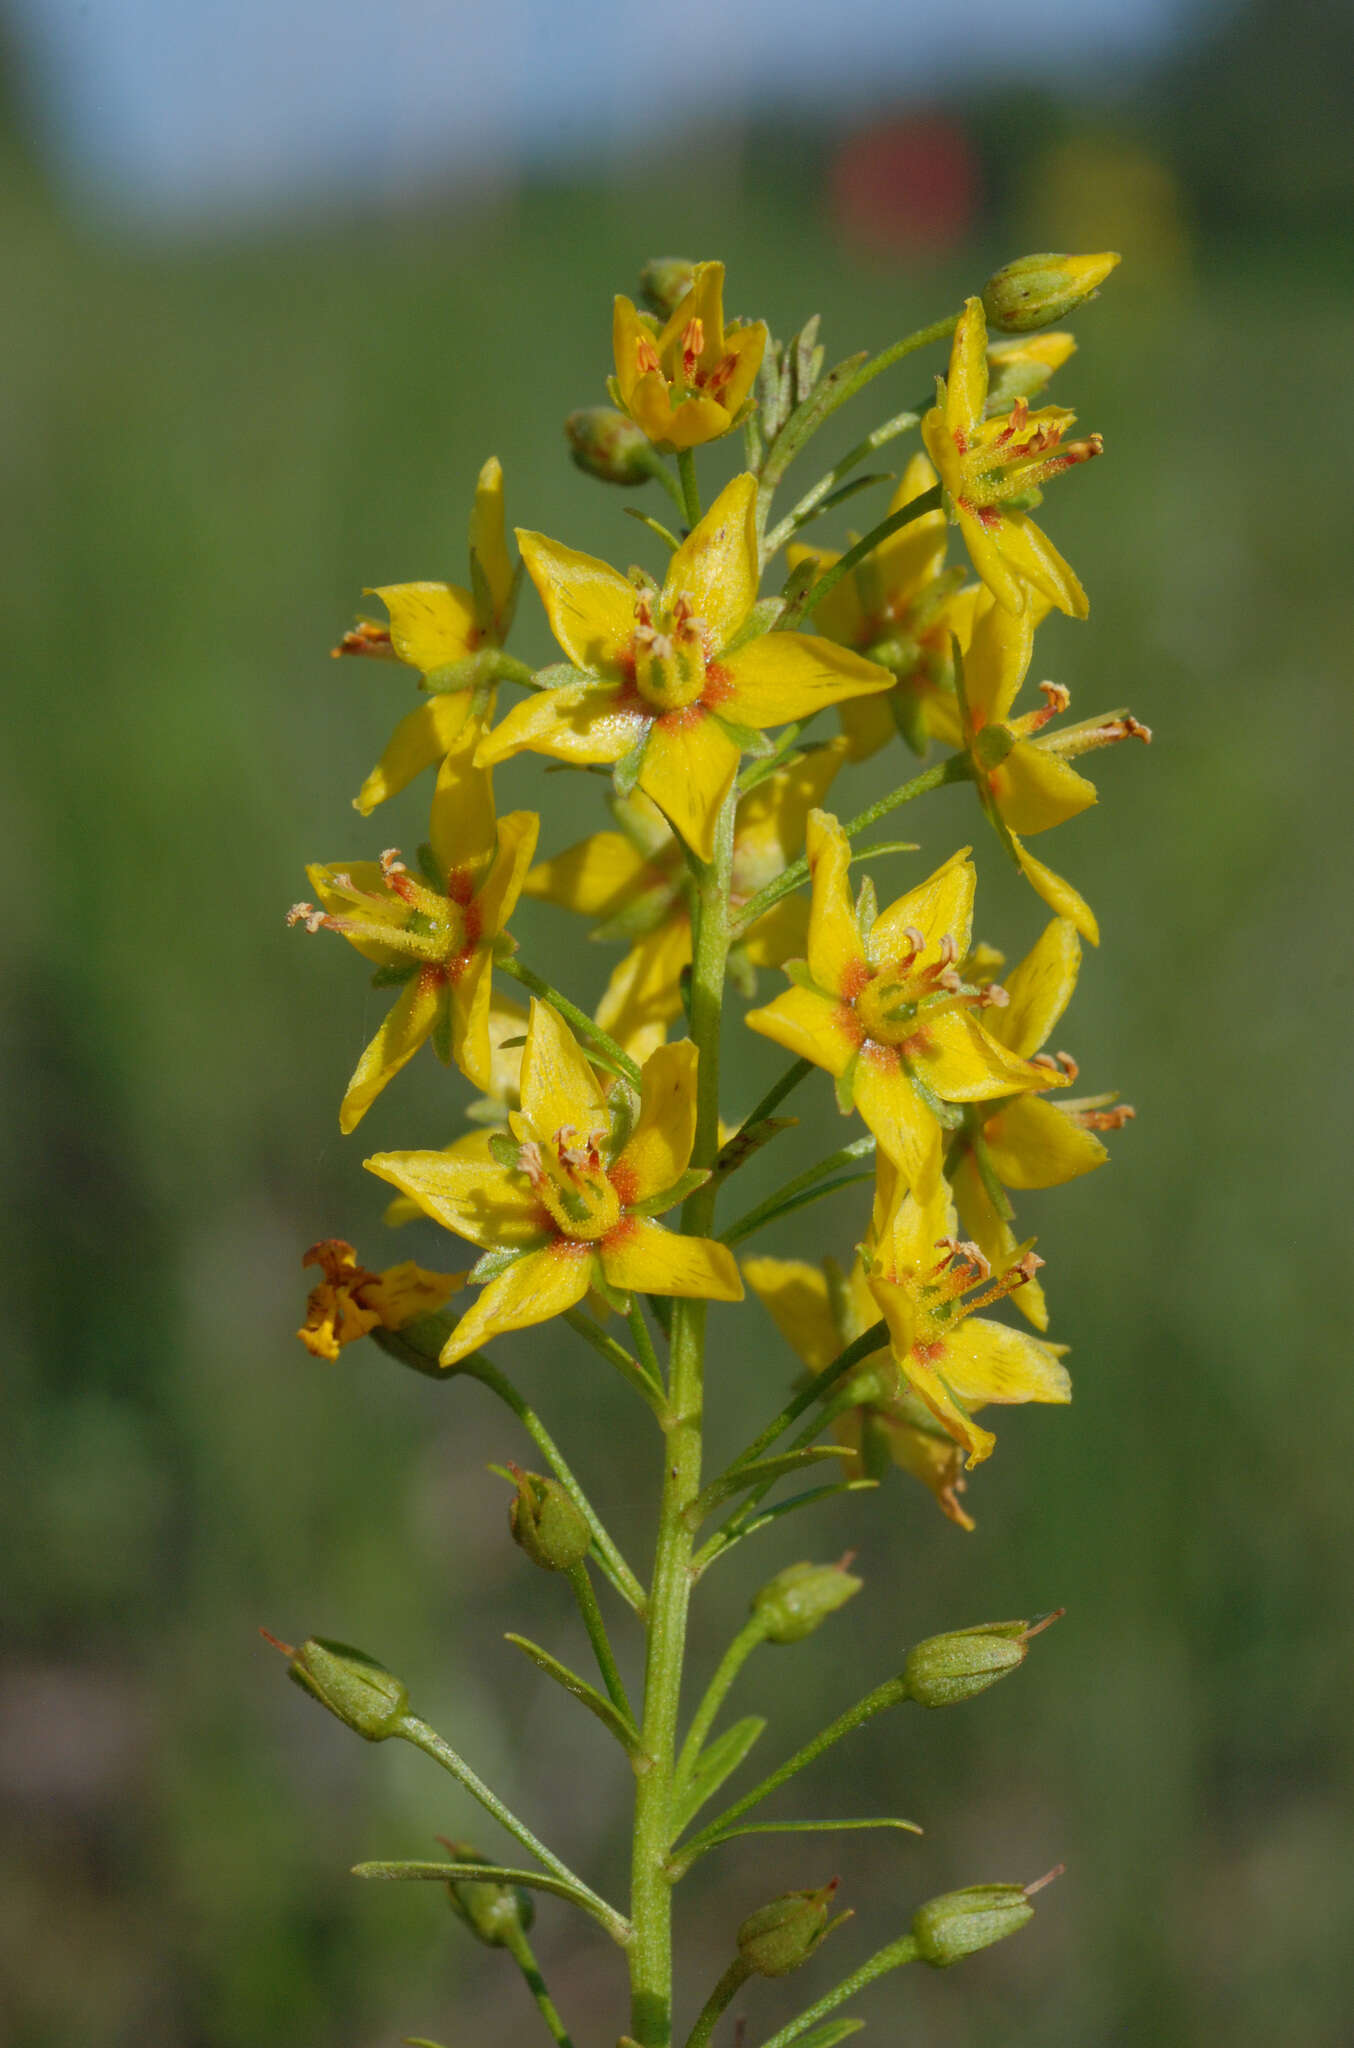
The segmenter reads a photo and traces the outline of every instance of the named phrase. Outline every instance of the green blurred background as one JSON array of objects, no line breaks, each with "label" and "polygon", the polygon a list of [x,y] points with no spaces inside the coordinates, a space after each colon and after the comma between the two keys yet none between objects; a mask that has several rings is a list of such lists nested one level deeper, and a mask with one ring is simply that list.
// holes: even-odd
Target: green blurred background
[{"label": "green blurred background", "polygon": [[[61,204],[18,127],[3,159],[6,714],[3,1183],[9,1225],[0,1748],[0,2016],[15,2043],[160,2044],[518,2043],[536,2024],[505,1964],[465,1940],[433,1888],[362,1889],[345,1875],[359,1856],[425,1854],[437,1829],[501,1843],[414,1752],[365,1748],[291,1689],[255,1627],[356,1640],[406,1675],[418,1705],[604,1891],[624,1887],[627,1782],[594,1722],[570,1714],[500,1638],[512,1626],[577,1656],[573,1613],[510,1544],[492,1459],[524,1455],[524,1438],[476,1386],[418,1381],[363,1345],[324,1368],[296,1345],[305,1245],[339,1232],[381,1263],[381,1192],[359,1168],[367,1151],[453,1135],[467,1088],[421,1059],[343,1142],[334,1106],[379,1007],[347,949],[283,927],[305,863],[417,840],[422,787],[364,825],[347,801],[410,695],[401,670],[327,660],[366,583],[462,573],[467,493],[486,453],[503,457],[512,517],[627,561],[650,544],[563,456],[562,414],[602,396],[611,296],[657,251],[725,257],[732,304],[785,332],[819,309],[834,356],[930,320],[1021,248],[1120,246],[1125,266],[1074,324],[1082,347],[1058,385],[1110,452],[1053,493],[1048,523],[1093,592],[1091,623],[1047,626],[1043,670],[1073,687],[1077,714],[1129,702],[1158,743],[1095,761],[1102,808],[1060,832],[1051,856],[1092,898],[1105,932],[1059,1040],[1140,1110],[1101,1175],[1024,1203],[1077,1382],[1071,1411],[1012,1411],[968,1497],[979,1527],[965,1537],[901,1482],[758,1538],[704,1584],[694,1654],[708,1668],[758,1582],[785,1561],[858,1547],[868,1590],[812,1646],[760,1654],[738,1708],[773,1712],[768,1765],[938,1627],[1068,1605],[1017,1681],[947,1716],[897,1715],[837,1750],[776,1813],[903,1811],[927,1833],[726,1847],[682,1891],[682,1950],[693,1991],[722,1968],[730,1925],[774,1891],[839,1872],[858,1921],[803,1978],[747,1995],[755,2039],[947,1885],[1069,1867],[1028,1933],[955,1975],[909,1972],[858,2002],[882,2041],[1334,2047],[1351,2039],[1350,1574],[1354,1416],[1345,1310],[1350,668],[1354,152],[1330,81],[1349,72],[1347,16],[1254,11],[1111,104],[1017,89],[946,104],[981,193],[958,240],[853,209],[850,132],[749,125],[732,152],[707,137],[593,183],[505,182],[490,200],[341,215],[262,233],[157,241]],[[639,1560],[659,1449],[627,1395],[567,1331],[499,1346]],[[713,1447],[730,1449],[783,1394],[795,1365],[754,1308],[723,1318],[710,1374]],[[580,2041],[613,2041],[626,2020],[615,1951],[547,1907],[538,1949]],[[519,921],[527,958],[591,1002],[611,963],[564,914],[533,905]],[[500,773],[502,797],[541,806],[555,848],[599,821],[598,785],[521,760]],[[979,834],[981,929],[1017,957],[1042,920]],[[860,1216],[844,1196],[763,1248],[846,1252]],[[981,824],[962,790],[907,818],[937,858]],[[826,1088],[814,1088],[785,1168],[840,1140]],[[729,1029],[731,1107],[761,1092],[769,1053]],[[929,359],[849,414],[846,438],[925,391]],[[388,1254],[458,1263],[428,1224]],[[904,772],[902,756],[854,775],[861,802]],[[529,603],[518,650],[548,658]]]}]

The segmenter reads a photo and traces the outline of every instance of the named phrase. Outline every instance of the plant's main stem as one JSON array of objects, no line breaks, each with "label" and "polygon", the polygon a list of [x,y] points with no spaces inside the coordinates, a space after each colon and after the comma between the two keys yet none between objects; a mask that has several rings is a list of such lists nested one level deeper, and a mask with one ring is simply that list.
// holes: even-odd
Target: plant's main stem
[{"label": "plant's main stem", "polygon": [[[647,1654],[641,1740],[653,1766],[637,1779],[632,1859],[631,2031],[638,2048],[671,2048],[672,2025],[671,1884],[665,1868],[672,1835],[672,1796],[694,1537],[686,1515],[701,1487],[705,1302],[679,1298],[672,1315],[668,1425],[653,1577],[649,1596]],[[712,1167],[719,1149],[719,1037],[728,947],[734,801],[731,794],[718,822],[713,860],[701,870],[697,892],[689,1029],[699,1054],[694,1167]],[[692,1235],[711,1235],[718,1185],[709,1183],[689,1197],[682,1212],[682,1231]]]}]

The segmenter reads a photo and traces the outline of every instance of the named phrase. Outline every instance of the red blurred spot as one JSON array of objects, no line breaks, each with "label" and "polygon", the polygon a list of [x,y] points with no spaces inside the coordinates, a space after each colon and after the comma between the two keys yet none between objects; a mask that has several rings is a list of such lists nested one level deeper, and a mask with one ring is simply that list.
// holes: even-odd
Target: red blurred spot
[{"label": "red blurred spot", "polygon": [[977,156],[961,124],[945,115],[925,115],[873,125],[845,141],[832,169],[832,201],[836,224],[847,237],[868,248],[885,253],[922,249],[941,252],[961,242],[971,228],[980,195]]}]

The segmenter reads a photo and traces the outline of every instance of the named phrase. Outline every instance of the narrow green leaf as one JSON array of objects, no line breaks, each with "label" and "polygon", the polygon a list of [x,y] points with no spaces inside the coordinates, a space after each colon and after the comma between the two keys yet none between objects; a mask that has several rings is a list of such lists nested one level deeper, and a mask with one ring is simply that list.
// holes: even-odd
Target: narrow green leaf
[{"label": "narrow green leaf", "polygon": [[748,1716],[738,1721],[707,1745],[692,1771],[689,1782],[678,1792],[673,1819],[674,1833],[679,1834],[687,1828],[701,1808],[739,1767],[769,1724],[763,1716]]},{"label": "narrow green leaf", "polygon": [[832,2021],[806,2035],[800,2037],[798,2048],[836,2048],[838,2044],[864,2027],[866,2023],[858,2019],[847,2018],[837,2021]]},{"label": "narrow green leaf", "polygon": [[380,1860],[364,1862],[352,1867],[351,1874],[365,1880],[390,1881],[449,1881],[454,1879],[511,1884],[547,1892],[578,1905],[608,1929],[616,1940],[628,1939],[628,1923],[615,1909],[562,1879],[544,1873],[475,1862]]},{"label": "narrow green leaf", "polygon": [[900,1818],[888,1817],[797,1822],[752,1823],[732,1828],[711,1837],[703,1844],[703,1848],[711,1848],[738,1837],[756,1834],[854,1831],[880,1829],[891,1829],[922,1835],[924,1831],[918,1824]]},{"label": "narrow green leaf", "polygon": [[692,1565],[698,1578],[717,1557],[725,1554],[743,1540],[786,1515],[820,1501],[848,1492],[875,1490],[879,1483],[876,1479],[862,1478],[847,1481],[837,1485],[813,1488],[779,1503],[761,1513],[726,1537],[723,1529],[716,1532],[697,1554]]},{"label": "narrow green leaf", "polygon": [[742,1491],[764,1484],[769,1485],[784,1475],[802,1470],[807,1466],[833,1459],[849,1458],[854,1454],[849,1446],[835,1445],[813,1445],[790,1451],[726,1472],[707,1487],[688,1511],[693,1526],[697,1526],[723,1501]]},{"label": "narrow green leaf", "polygon": [[670,551],[675,552],[681,544],[676,536],[664,525],[655,518],[636,506],[626,505],[623,509],[626,514],[651,531],[667,545]]},{"label": "narrow green leaf", "polygon": [[638,1735],[632,1724],[608,1698],[538,1645],[514,1633],[508,1633],[505,1638],[595,1715],[631,1756],[637,1758],[643,1754]]}]

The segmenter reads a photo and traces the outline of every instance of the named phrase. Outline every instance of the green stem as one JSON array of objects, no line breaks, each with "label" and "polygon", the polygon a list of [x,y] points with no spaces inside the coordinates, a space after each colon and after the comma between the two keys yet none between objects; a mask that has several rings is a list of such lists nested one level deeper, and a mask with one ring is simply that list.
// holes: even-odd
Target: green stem
[{"label": "green stem", "polygon": [[[782,1469],[758,1480],[738,1509],[704,1545],[694,1559],[694,1568],[700,1575],[716,1557],[748,1534],[762,1502],[784,1473]],[[807,1448],[838,1415],[853,1404],[839,1395],[836,1401],[829,1402],[791,1442],[786,1453]],[[758,1464],[744,1455],[734,1462],[706,1491],[707,1496],[727,1497],[730,1492],[736,1491],[739,1473],[749,1473]]]},{"label": "green stem", "polygon": [[595,1021],[551,984],[510,955],[494,961],[496,969],[514,979],[536,996],[550,1003],[583,1038],[605,1057],[605,1062],[638,1087],[641,1080],[639,1067],[616,1041],[598,1026]]},{"label": "green stem", "polygon": [[816,2024],[883,1974],[919,1959],[919,1949],[909,1933],[879,1951],[816,2003],[763,2044],[763,2048],[789,2048]]},{"label": "green stem", "polygon": [[428,1350],[410,1340],[414,1325],[407,1325],[399,1332],[376,1328],[370,1335],[387,1353],[429,1377],[447,1382],[458,1376],[472,1378],[488,1388],[512,1411],[542,1453],[552,1472],[588,1522],[598,1563],[613,1587],[634,1611],[642,1617],[647,1606],[644,1589],[603,1525],[586,1494],[540,1418],[511,1383],[487,1358],[475,1351],[451,1369],[441,1367],[437,1355],[452,1326],[445,1318],[424,1318],[421,1325],[436,1333]]},{"label": "green stem", "polygon": [[628,1320],[637,1355],[643,1367],[661,1390],[663,1383],[663,1372],[641,1306],[637,1300],[632,1300]]},{"label": "green stem", "polygon": [[574,2048],[571,2039],[552,2000],[526,1936],[519,1924],[511,1923],[503,1936],[503,1945],[513,1957],[551,2035],[560,2048]]},{"label": "green stem", "polygon": [[702,515],[701,501],[693,449],[684,449],[678,452],[678,470],[684,514],[689,529],[694,529]]},{"label": "green stem", "polygon": [[682,1747],[675,1769],[675,1793],[680,1794],[688,1785],[712,1726],[732,1685],[750,1654],[765,1640],[767,1625],[766,1613],[753,1613],[729,1645],[697,1709]]},{"label": "green stem", "polygon": [[715,1986],[687,2039],[686,2048],[707,2048],[715,2024],[753,1972],[742,1957],[738,1956],[732,1961]]},{"label": "green stem", "polygon": [[[810,1407],[823,1398],[852,1367],[890,1342],[887,1324],[881,1319],[859,1335],[788,1402],[759,1435],[730,1465],[729,1470],[733,1471],[756,1460]],[[815,1419],[814,1430],[821,1428],[826,1417]]]},{"label": "green stem", "polygon": [[762,567],[809,519],[857,464],[917,423],[919,415],[914,411],[904,411],[875,429],[844,456],[810,488],[762,543]]},{"label": "green stem", "polygon": [[609,1924],[619,1941],[628,1938],[623,1917],[544,1846],[436,1731],[416,1716],[404,1715],[395,1732],[438,1763],[464,1787],[530,1854]]},{"label": "green stem", "polygon": [[634,1718],[591,1581],[585,1559],[573,1567],[568,1576],[603,1680],[612,1702],[633,1726]]},{"label": "green stem", "polygon": [[579,1307],[565,1311],[563,1319],[618,1371],[621,1375],[644,1399],[661,1422],[666,1420],[667,1402],[661,1383],[651,1378],[643,1365],[637,1360],[615,1339],[610,1336]]},{"label": "green stem", "polygon": [[[842,828],[849,839],[868,829],[896,809],[937,788],[971,778],[971,765],[967,754],[955,754],[945,761],[930,768],[868,807]],[[808,860],[802,856],[747,902],[739,915],[731,937],[736,941],[781,898],[799,888],[809,877]]]},{"label": "green stem", "polygon": [[803,594],[798,602],[789,606],[778,623],[778,630],[784,630],[815,610],[843,578],[893,534],[925,514],[941,509],[943,488],[937,484],[890,515],[868,532],[833,563]]},{"label": "green stem", "polygon": [[775,1771],[717,1817],[673,1855],[670,1866],[675,1876],[684,1872],[731,1825],[849,1733],[884,1710],[907,1699],[907,1686],[903,1677],[894,1677],[876,1688],[831,1723]]},{"label": "green stem", "polygon": [[740,1140],[745,1132],[771,1115],[780,1104],[814,1069],[814,1062],[799,1058],[788,1068],[741,1122],[737,1130],[724,1146],[716,1161],[716,1170],[725,1171],[736,1159]]},{"label": "green stem", "polygon": [[[674,1305],[671,1334],[668,1426],[653,1577],[650,1591],[642,1743],[653,1767],[637,1779],[632,1858],[631,2032],[639,2048],[670,2048],[672,2030],[671,1889],[665,1866],[672,1831],[673,1781],[694,1539],[686,1515],[701,1486],[705,1302],[681,1297]],[[734,799],[731,793],[717,824],[713,860],[701,868],[696,897],[689,1031],[698,1050],[696,1135],[691,1164],[711,1168],[719,1150],[719,1040],[729,937],[728,907],[732,859]],[[710,1181],[686,1199],[680,1224],[685,1235],[711,1234],[718,1185]]]},{"label": "green stem", "polygon": [[651,474],[660,482],[677,509],[685,518],[686,504],[682,489],[665,463],[661,459],[654,462]]},{"label": "green stem", "polygon": [[809,1199],[830,1192],[836,1187],[849,1184],[862,1176],[851,1175],[826,1187],[818,1185],[840,1169],[875,1152],[874,1134],[867,1134],[835,1152],[787,1183],[720,1233],[720,1241],[731,1247],[742,1241],[764,1225]]}]

